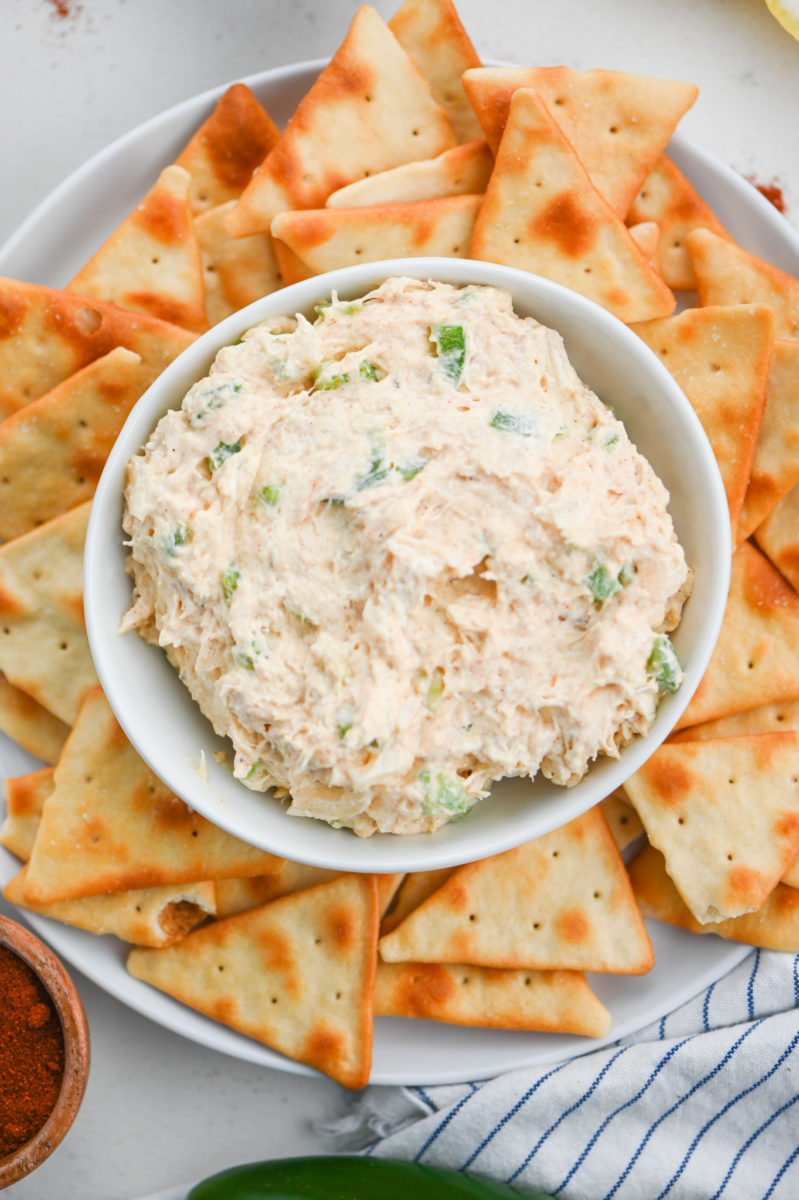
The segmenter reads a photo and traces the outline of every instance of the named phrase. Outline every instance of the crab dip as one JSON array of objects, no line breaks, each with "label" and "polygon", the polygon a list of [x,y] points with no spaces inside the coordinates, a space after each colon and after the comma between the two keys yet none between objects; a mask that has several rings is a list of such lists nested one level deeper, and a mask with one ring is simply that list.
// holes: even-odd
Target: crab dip
[{"label": "crab dip", "polygon": [[557,333],[515,313],[505,290],[392,278],[355,303],[331,297],[312,323],[302,316],[268,320],[220,351],[210,371],[158,425],[144,449],[129,462],[124,521],[135,589],[123,626],[162,646],[206,717],[235,746],[234,773],[248,787],[288,796],[291,814],[319,818],[362,834],[426,832],[464,814],[500,777],[544,775],[558,784],[575,784],[598,754],[610,755],[653,722],[659,697],[680,685],[681,670],[667,634],[678,622],[691,575],[667,510],[668,493],[612,412],[576,376]]}]

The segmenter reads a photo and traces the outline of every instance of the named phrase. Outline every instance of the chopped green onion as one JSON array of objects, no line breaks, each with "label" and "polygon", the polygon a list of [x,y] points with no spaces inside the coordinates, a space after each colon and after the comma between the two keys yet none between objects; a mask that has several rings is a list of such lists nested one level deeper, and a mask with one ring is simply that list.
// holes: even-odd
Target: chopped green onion
[{"label": "chopped green onion", "polygon": [[525,437],[532,436],[535,431],[535,421],[529,414],[498,409],[494,413],[490,421],[491,428]]},{"label": "chopped green onion", "polygon": [[250,670],[254,670],[254,661],[252,657],[240,651],[236,651],[234,654],[234,660],[236,664],[246,669]]},{"label": "chopped green onion", "polygon": [[326,378],[322,378],[317,373],[314,378],[314,385],[317,390],[335,390],[350,381],[350,377],[348,373],[343,373],[339,374],[334,374]]},{"label": "chopped green onion", "polygon": [[211,472],[217,469],[232,456],[240,452],[242,448],[242,438],[240,438],[234,443],[230,444],[219,442],[208,456],[206,461]]},{"label": "chopped green onion", "polygon": [[377,364],[369,360],[363,359],[359,365],[359,371],[360,377],[366,381],[375,382],[379,381],[382,377],[380,373],[380,369]]},{"label": "chopped green onion", "polygon": [[415,456],[396,464],[396,469],[405,481],[410,481],[418,475],[424,468],[427,464],[427,460],[420,456]]},{"label": "chopped green onion", "polygon": [[424,797],[422,803],[422,810],[425,815],[432,816],[448,815],[450,817],[457,815],[464,816],[469,809],[469,799],[462,785],[444,772],[433,773],[428,768],[419,772],[418,778],[424,789]]},{"label": "chopped green onion", "polygon": [[170,538],[164,545],[164,551],[168,556],[173,557],[176,555],[178,549],[188,543],[192,535],[191,528],[178,528],[172,531]]},{"label": "chopped green onion", "polygon": [[264,484],[258,491],[256,495],[256,502],[260,504],[272,507],[276,506],[279,501],[283,487],[281,482],[276,484]]},{"label": "chopped green onion", "polygon": [[389,473],[389,469],[384,463],[380,457],[372,459],[369,470],[364,476],[359,477],[355,482],[355,490],[361,491],[375,486],[385,481]]},{"label": "chopped green onion", "polygon": [[444,690],[444,673],[441,668],[436,667],[433,673],[426,692],[425,701],[426,707],[431,711],[436,711],[439,706]]},{"label": "chopped green onion", "polygon": [[222,578],[222,585],[225,601],[229,606],[231,603],[241,577],[241,571],[236,567],[231,565],[224,572]]},{"label": "chopped green onion", "polygon": [[676,652],[669,638],[665,635],[658,635],[654,643],[646,664],[647,676],[655,681],[660,691],[666,693],[675,693],[682,681],[682,672]]},{"label": "chopped green onion", "polygon": [[465,365],[466,346],[464,328],[460,325],[434,324],[430,330],[429,339],[433,342],[445,373],[452,383],[458,385]]},{"label": "chopped green onion", "polygon": [[599,560],[595,560],[591,571],[585,580],[586,585],[591,593],[596,604],[600,605],[612,595],[622,588],[617,578],[613,576]]},{"label": "chopped green onion", "polygon": [[604,440],[603,444],[606,449],[611,449],[619,443],[620,439],[620,434],[613,432],[615,433],[608,434]]}]

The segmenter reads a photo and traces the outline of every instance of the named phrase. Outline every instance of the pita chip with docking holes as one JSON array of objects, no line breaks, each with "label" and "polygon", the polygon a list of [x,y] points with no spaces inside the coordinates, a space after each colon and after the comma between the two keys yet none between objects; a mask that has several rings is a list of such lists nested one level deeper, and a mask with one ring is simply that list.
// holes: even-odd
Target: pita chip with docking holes
[{"label": "pita chip with docking holes", "polygon": [[84,625],[82,579],[83,547],[91,502],[87,502],[0,546],[0,667],[7,679],[68,725],[73,725],[84,696],[97,680]]},{"label": "pita chip with docking holes", "polygon": [[629,234],[649,263],[659,274],[659,230],[656,222],[642,222],[637,224],[627,226]]},{"label": "pita chip with docking holes", "polygon": [[686,728],[670,736],[669,742],[692,741],[768,732],[778,732],[785,729],[799,730],[799,699],[769,703]]},{"label": "pita chip with docking holes", "polygon": [[799,338],[799,281],[765,261],[750,253],[728,238],[720,237],[706,229],[697,229],[688,234],[686,240],[697,282],[697,288],[701,305],[768,304],[773,308],[775,317],[775,331],[778,338]]},{"label": "pita chip with docking holes", "polygon": [[275,255],[282,286],[287,286],[311,277],[313,273],[295,252],[277,238],[272,237],[271,240]]},{"label": "pita chip with docking holes", "polygon": [[326,200],[325,208],[347,208],[416,202],[456,195],[478,195],[484,193],[493,167],[493,157],[484,139],[458,145],[433,158],[409,163],[366,177],[333,192]]},{"label": "pita chip with docking holes", "polygon": [[739,517],[749,483],[758,434],[766,402],[767,384],[774,342],[774,324],[771,309],[764,305],[737,305],[685,310],[677,315],[635,326],[635,331],[659,357],[685,393],[699,417],[719,465],[727,499],[733,540],[735,545]]},{"label": "pita chip with docking holes", "polygon": [[622,788],[618,788],[601,802],[600,807],[603,815],[619,850],[623,851],[643,834],[643,827],[635,810],[628,800]]},{"label": "pita chip with docking holes", "polygon": [[157,182],[71,281],[67,291],[108,302],[167,321],[194,332],[201,332],[209,327],[205,307],[202,263],[189,203],[189,172],[173,163],[162,171]]},{"label": "pita chip with docking holes", "polygon": [[0,830],[0,844],[25,862],[29,859],[38,829],[45,801],[54,789],[54,767],[47,767],[38,771],[5,780],[6,815]]},{"label": "pita chip with docking holes", "polygon": [[232,879],[215,880],[217,915],[221,918],[231,916],[269,902],[275,899],[335,878],[339,872],[285,860],[280,870],[271,874]]},{"label": "pita chip with docking holes", "polygon": [[381,935],[388,933],[399,925],[405,917],[438,889],[452,873],[454,868],[443,868],[433,870],[411,873],[405,876],[398,889],[395,903],[391,906],[383,917],[380,929]]},{"label": "pita chip with docking holes", "polygon": [[365,1087],[370,1074],[378,907],[375,876],[348,874],[205,926],[166,950],[133,950],[126,961],[130,973],[191,1007],[293,1059],[313,1067],[350,1088]]},{"label": "pita chip with docking holes", "polygon": [[380,956],[386,962],[443,962],[507,968],[586,970],[641,975],[653,966],[652,948],[633,899],[623,862],[601,813],[595,808],[550,834],[512,850],[459,868],[394,930],[379,939]]},{"label": "pita chip with docking holes", "polygon": [[271,227],[274,237],[286,245],[316,274],[344,266],[386,258],[436,255],[467,258],[476,216],[482,202],[482,196],[461,195],[411,203],[347,209],[331,208],[284,212],[275,217]]},{"label": "pita chip with docking holes", "polygon": [[799,483],[797,483],[778,503],[765,520],[754,532],[754,537],[761,550],[795,589],[799,590]]},{"label": "pita chip with docking holes", "polygon": [[691,913],[667,873],[663,856],[651,846],[647,846],[633,859],[628,868],[635,896],[643,915],[697,934],[715,934],[726,939],[764,948],[795,953],[799,950],[799,890],[781,883],[777,884],[757,910],[714,923],[700,923]]},{"label": "pita chip with docking holes", "polygon": [[227,228],[226,219],[236,201],[231,201],[204,212],[195,218],[195,227],[201,251],[204,272],[206,309],[209,322],[213,325],[257,299],[278,289],[281,285],[281,278],[272,241],[268,234],[257,234],[239,238],[232,237]]},{"label": "pita chip with docking holes", "polygon": [[0,730],[30,753],[51,765],[57,761],[70,728],[67,724],[61,721],[25,692],[11,684],[0,671]]},{"label": "pita chip with docking holes", "polygon": [[466,71],[462,81],[492,149],[496,152],[506,124],[513,95],[521,88],[537,92],[585,168],[592,184],[619,218],[624,218],[644,179],[657,162],[678,123],[697,98],[698,89],[694,84],[653,78],[606,70],[577,71],[565,66],[548,67],[492,67]]},{"label": "pita chip with docking holes", "polygon": [[751,542],[743,542],[732,557],[730,589],[720,632],[708,666],[698,688],[675,727],[675,731],[772,702],[799,699],[799,597],[764,555]]},{"label": "pita chip with docking holes", "polygon": [[625,790],[642,821],[650,843],[663,853],[668,873],[695,918],[702,923],[722,920],[759,909],[799,851],[799,731],[787,731],[662,745],[625,784]]},{"label": "pita chip with docking holes", "polygon": [[387,24],[429,84],[434,99],[444,110],[459,142],[467,142],[481,136],[479,122],[463,88],[462,79],[465,70],[481,67],[481,61],[460,20],[452,0],[406,0]]},{"label": "pita chip with docking holes", "polygon": [[611,1028],[611,1015],[593,993],[581,972],[508,970],[455,964],[378,962],[374,998],[375,1015],[423,1018],[461,1025],[565,1033],[594,1037],[604,1036]]},{"label": "pita chip with docking holes", "polygon": [[247,86],[239,82],[228,88],[218,101],[213,111],[194,134],[176,159],[176,165],[186,169],[190,174],[189,201],[192,214],[197,215],[236,199],[248,184],[254,171],[262,162],[281,135],[278,127]]},{"label": "pita chip with docking holes", "polygon": [[670,315],[675,305],[674,297],[641,252],[625,226],[592,185],[584,167],[539,97],[531,90],[519,89],[513,95],[507,122],[485,198],[477,218],[468,257],[519,267],[568,286],[598,303],[627,323]]},{"label": "pita chip with docking holes", "polygon": [[444,110],[434,101],[426,81],[376,11],[364,4],[356,13],[344,41],[297,108],[282,135],[254,175],[228,219],[233,236],[269,231],[274,215],[287,209],[321,207],[330,193],[359,178],[414,160],[433,157],[457,142]]},{"label": "pita chip with docking holes", "polygon": [[138,313],[56,289],[0,278],[0,420],[55,387],[75,372],[120,345],[140,355],[140,391],[144,391],[170,362],[195,339],[195,335],[172,324]]},{"label": "pita chip with docking holes", "polygon": [[738,532],[741,539],[748,537],[758,528],[780,501],[799,480],[799,341],[779,339],[775,342],[768,379],[766,404],[755,449],[750,478],[741,513]]},{"label": "pita chip with docking holes", "polygon": [[0,538],[15,538],[93,497],[107,456],[130,410],[141,393],[140,356],[118,346],[0,423]]},{"label": "pita chip with docking holes", "polygon": [[125,738],[99,686],[88,694],[56,767],[54,792],[46,800],[26,879],[26,897],[30,903],[41,904],[110,892],[279,871],[283,860],[240,841],[191,810],[159,781]]}]

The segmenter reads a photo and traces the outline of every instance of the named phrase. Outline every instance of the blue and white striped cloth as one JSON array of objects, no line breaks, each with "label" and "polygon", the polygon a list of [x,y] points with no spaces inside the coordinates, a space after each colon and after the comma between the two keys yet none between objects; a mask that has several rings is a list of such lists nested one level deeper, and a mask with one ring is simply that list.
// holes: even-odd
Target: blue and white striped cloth
[{"label": "blue and white striped cloth", "polygon": [[[601,1050],[554,1066],[521,1069],[485,1083],[409,1089],[404,1099],[423,1110],[421,1117],[397,1113],[398,1127],[369,1146],[366,1153],[465,1170],[572,1200],[799,1200],[799,956],[755,950],[728,975],[658,1023]],[[376,1118],[380,1101],[363,1097]],[[361,1111],[361,1131],[369,1115]]]}]

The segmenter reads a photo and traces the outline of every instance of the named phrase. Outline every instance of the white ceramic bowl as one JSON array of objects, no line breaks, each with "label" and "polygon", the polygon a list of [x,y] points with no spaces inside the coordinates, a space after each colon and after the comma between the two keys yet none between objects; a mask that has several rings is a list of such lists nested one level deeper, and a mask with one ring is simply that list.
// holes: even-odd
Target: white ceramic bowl
[{"label": "white ceramic bowl", "polygon": [[[467,862],[518,845],[567,822],[604,798],[644,762],[673,727],[701,679],[718,633],[727,594],[731,553],[727,504],[714,456],[692,407],[662,364],[637,336],[605,310],[568,289],[528,273],[492,264],[443,257],[364,264],[312,278],[261,299],[212,328],[170,365],[135,406],[113,448],[95,496],[86,543],[84,581],[87,629],[100,681],[125,734],[160,778],[192,807],[237,837],[295,860],[343,870],[385,872],[430,869]],[[458,284],[481,283],[505,287],[512,293],[516,310],[560,331],[576,372],[615,410],[670,492],[673,521],[695,575],[693,592],[673,640],[686,675],[680,691],[663,699],[650,733],[629,743],[618,760],[599,759],[576,787],[562,788],[543,780],[506,779],[464,819],[431,834],[402,837],[382,833],[365,840],[314,819],[291,817],[272,795],[250,791],[213,754],[228,745],[214,733],[160,649],[146,643],[137,633],[118,634],[119,621],[131,602],[131,581],[126,572],[121,521],[126,464],[141,448],[166,410],[179,407],[191,384],[205,375],[218,350],[258,322],[279,313],[312,312],[313,305],[335,290],[344,298],[360,296],[389,276],[401,274]],[[208,778],[197,771],[203,751]]]}]

